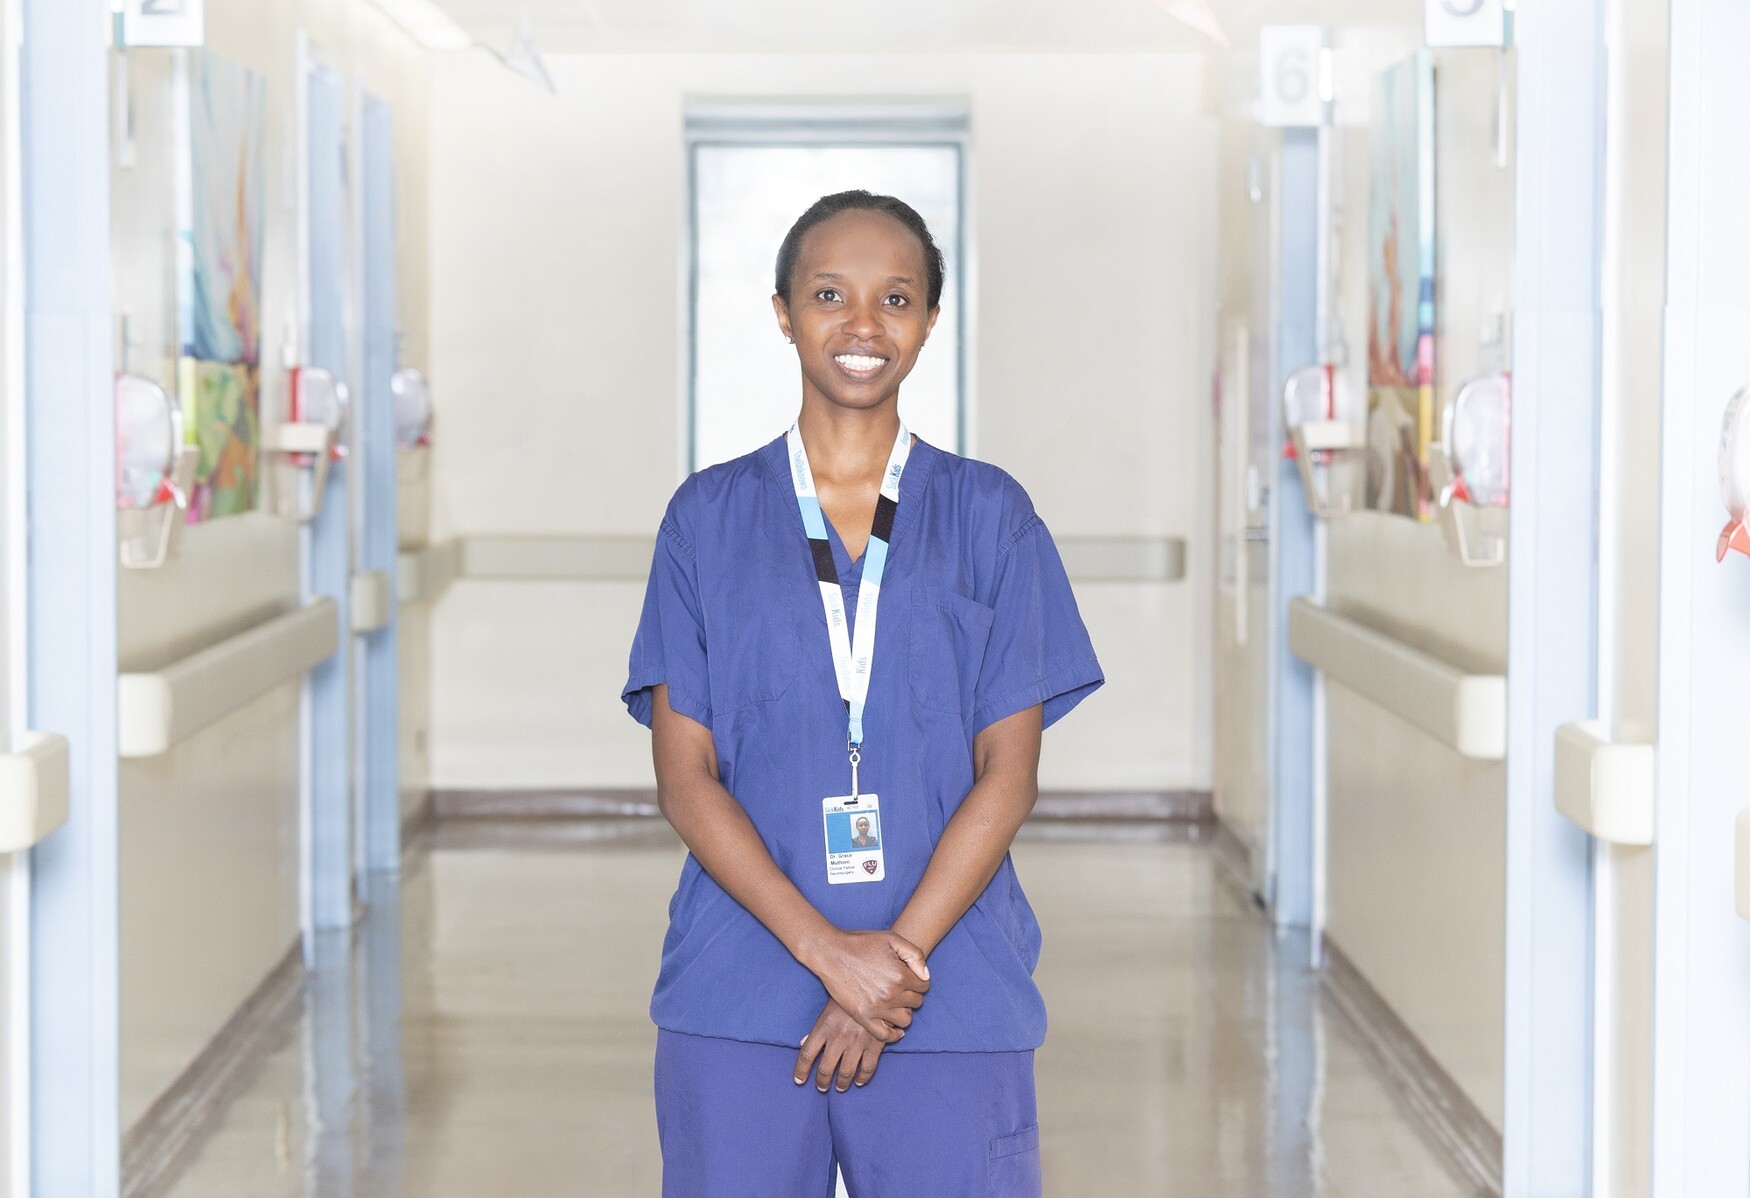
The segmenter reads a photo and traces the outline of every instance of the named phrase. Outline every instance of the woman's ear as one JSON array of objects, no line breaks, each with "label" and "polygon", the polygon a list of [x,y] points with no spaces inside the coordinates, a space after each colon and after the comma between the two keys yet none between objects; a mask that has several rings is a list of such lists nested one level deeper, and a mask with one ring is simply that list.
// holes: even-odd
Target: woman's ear
[{"label": "woman's ear", "polygon": [[772,297],[773,308],[780,330],[787,342],[794,345],[794,338],[787,306],[782,296],[774,293]]}]

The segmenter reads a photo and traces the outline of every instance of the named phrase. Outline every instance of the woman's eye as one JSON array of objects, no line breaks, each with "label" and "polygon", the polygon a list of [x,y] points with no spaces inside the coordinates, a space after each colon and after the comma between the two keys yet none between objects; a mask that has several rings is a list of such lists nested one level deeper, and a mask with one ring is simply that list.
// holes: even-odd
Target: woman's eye
[{"label": "woman's eye", "polygon": [[839,298],[839,294],[835,289],[823,289],[816,293],[816,298],[824,302],[836,302]]},{"label": "woman's eye", "polygon": [[894,294],[887,297],[887,302],[893,306],[898,307],[904,306],[909,302],[906,296]]}]

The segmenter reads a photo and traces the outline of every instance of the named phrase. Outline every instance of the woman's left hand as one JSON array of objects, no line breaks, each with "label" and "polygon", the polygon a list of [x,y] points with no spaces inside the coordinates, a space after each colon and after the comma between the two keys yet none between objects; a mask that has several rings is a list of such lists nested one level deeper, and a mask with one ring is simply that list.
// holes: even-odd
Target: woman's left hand
[{"label": "woman's left hand", "polygon": [[803,1085],[812,1071],[815,1075],[816,1087],[822,1094],[835,1084],[839,1092],[845,1092],[853,1084],[864,1086],[874,1075],[884,1044],[868,1032],[834,1001],[829,1000],[808,1036],[802,1042],[793,1075],[796,1084]]}]

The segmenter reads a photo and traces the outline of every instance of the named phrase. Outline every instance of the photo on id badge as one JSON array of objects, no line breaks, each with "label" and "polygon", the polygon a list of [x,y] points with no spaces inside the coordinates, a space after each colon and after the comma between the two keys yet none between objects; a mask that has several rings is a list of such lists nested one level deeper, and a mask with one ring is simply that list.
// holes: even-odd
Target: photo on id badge
[{"label": "photo on id badge", "polygon": [[844,796],[823,800],[828,881],[832,884],[881,881],[885,875],[878,797],[872,793],[854,797]]}]

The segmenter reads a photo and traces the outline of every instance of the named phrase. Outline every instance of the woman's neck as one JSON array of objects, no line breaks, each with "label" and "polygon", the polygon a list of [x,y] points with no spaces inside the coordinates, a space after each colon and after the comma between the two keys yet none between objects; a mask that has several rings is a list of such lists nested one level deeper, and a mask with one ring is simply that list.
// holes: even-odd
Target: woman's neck
[{"label": "woman's neck", "polygon": [[805,404],[798,420],[798,429],[808,456],[810,469],[815,478],[833,484],[858,484],[874,478],[878,483],[888,461],[900,424],[895,404],[883,404],[876,408],[862,411],[834,408],[824,411],[816,406]]}]

